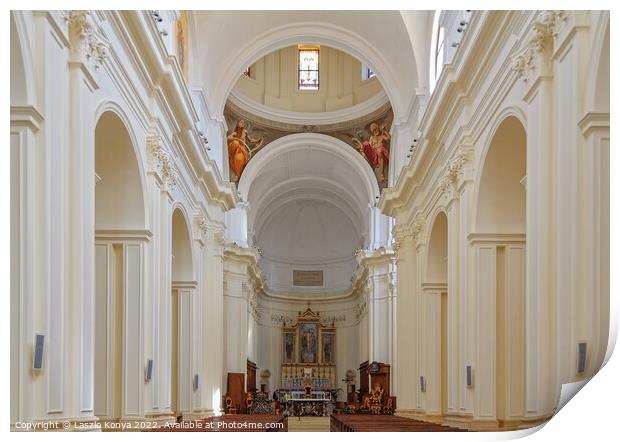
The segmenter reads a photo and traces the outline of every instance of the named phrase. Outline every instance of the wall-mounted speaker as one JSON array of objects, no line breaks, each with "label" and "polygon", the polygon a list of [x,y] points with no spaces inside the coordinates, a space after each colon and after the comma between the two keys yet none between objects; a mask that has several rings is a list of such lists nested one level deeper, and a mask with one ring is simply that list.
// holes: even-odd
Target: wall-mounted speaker
[{"label": "wall-mounted speaker", "polygon": [[577,373],[580,374],[585,372],[586,364],[587,343],[585,342],[579,342],[578,345],[578,362]]},{"label": "wall-mounted speaker", "polygon": [[468,388],[472,388],[473,386],[473,376],[472,367],[471,365],[467,365],[466,368],[466,384]]},{"label": "wall-mounted speaker", "polygon": [[420,376],[420,390],[421,392],[425,392],[426,390],[426,384],[424,376]]},{"label": "wall-mounted speaker", "polygon": [[41,334],[35,334],[35,344],[33,362],[33,370],[42,370],[45,335]]},{"label": "wall-mounted speaker", "polygon": [[146,382],[150,382],[152,380],[153,368],[153,359],[147,359],[146,367],[145,372],[145,380]]},{"label": "wall-mounted speaker", "polygon": [[195,391],[198,390],[199,386],[199,375],[197,374],[194,375],[193,384],[193,388]]}]

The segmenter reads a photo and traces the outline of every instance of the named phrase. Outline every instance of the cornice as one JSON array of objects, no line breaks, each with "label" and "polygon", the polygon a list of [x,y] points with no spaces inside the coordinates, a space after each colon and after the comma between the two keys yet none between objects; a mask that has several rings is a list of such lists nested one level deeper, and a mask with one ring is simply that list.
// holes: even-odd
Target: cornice
[{"label": "cornice", "polygon": [[233,89],[229,95],[227,105],[237,112],[250,114],[253,118],[266,125],[271,125],[275,128],[287,130],[291,126],[306,126],[310,125],[323,126],[338,126],[342,123],[350,123],[351,121],[372,119],[386,111],[390,106],[387,94],[383,91],[360,103],[340,110],[321,112],[300,112],[283,110],[261,104],[245,96],[241,93]]},{"label": "cornice", "polygon": [[152,232],[149,230],[132,229],[124,230],[117,230],[97,229],[95,232],[95,241],[126,241],[149,242],[152,237]]},{"label": "cornice", "polygon": [[159,94],[164,96],[163,103],[166,113],[171,117],[189,163],[208,198],[218,203],[224,211],[232,209],[237,201],[237,193],[233,184],[223,180],[215,162],[208,157],[196,128],[198,116],[176,58],[168,55],[162,40],[153,36],[159,36],[159,32],[148,11],[123,11],[118,14],[118,18],[125,24],[124,29],[129,35],[131,49],[135,50],[143,64],[140,68],[149,82],[149,86]]},{"label": "cornice", "polygon": [[44,118],[35,106],[10,106],[10,122],[11,126],[25,126],[30,127],[34,132],[38,131],[44,120]]},{"label": "cornice", "polygon": [[503,243],[524,243],[526,239],[526,235],[519,233],[480,233],[472,232],[466,237],[470,244],[482,244],[486,243],[490,244]]},{"label": "cornice", "polygon": [[609,131],[610,127],[610,112],[587,112],[578,124],[581,129],[584,136],[588,136],[592,131]]}]

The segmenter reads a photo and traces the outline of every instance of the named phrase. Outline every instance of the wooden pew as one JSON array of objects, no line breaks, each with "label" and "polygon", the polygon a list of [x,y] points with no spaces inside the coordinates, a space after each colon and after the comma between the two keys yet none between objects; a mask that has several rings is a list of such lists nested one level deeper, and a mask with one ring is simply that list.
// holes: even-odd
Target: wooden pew
[{"label": "wooden pew", "polygon": [[392,415],[358,415],[332,414],[330,421],[330,431],[335,432],[439,432],[446,432],[465,431],[465,430],[438,424],[425,422]]}]

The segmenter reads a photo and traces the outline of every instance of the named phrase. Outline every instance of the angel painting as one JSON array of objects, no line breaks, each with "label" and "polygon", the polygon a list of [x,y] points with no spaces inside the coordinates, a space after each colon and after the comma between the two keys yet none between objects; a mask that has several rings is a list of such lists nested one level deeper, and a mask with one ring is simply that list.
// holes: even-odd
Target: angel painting
[{"label": "angel painting", "polygon": [[389,163],[389,151],[386,145],[390,141],[391,137],[389,133],[390,122],[388,118],[386,121],[380,125],[376,122],[370,123],[370,135],[367,140],[361,141],[353,136],[352,140],[356,145],[357,149],[364,155],[373,169],[379,173],[379,182],[386,182],[385,170]]},{"label": "angel painting", "polygon": [[[245,120],[239,119],[234,130],[227,138],[229,160],[229,164],[236,177],[236,181],[238,182],[244,169],[246,166],[250,158],[251,152],[260,148],[263,142],[263,138],[253,139],[249,134],[245,128]],[[253,149],[249,147],[248,143],[255,145]]]}]

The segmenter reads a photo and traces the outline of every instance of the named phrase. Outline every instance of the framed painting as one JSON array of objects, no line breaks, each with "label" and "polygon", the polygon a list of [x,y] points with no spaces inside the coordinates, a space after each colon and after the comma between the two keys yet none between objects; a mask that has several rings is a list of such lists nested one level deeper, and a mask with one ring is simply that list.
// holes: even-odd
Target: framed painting
[{"label": "framed painting", "polygon": [[283,363],[290,364],[296,362],[296,334],[294,330],[289,331],[284,331],[283,336]]},{"label": "framed painting", "polygon": [[333,364],[335,360],[335,332],[322,332],[321,335],[321,362],[324,364]]},{"label": "framed painting", "polygon": [[318,322],[306,322],[304,323],[300,323],[299,327],[300,337],[300,363],[317,363],[318,332]]}]

